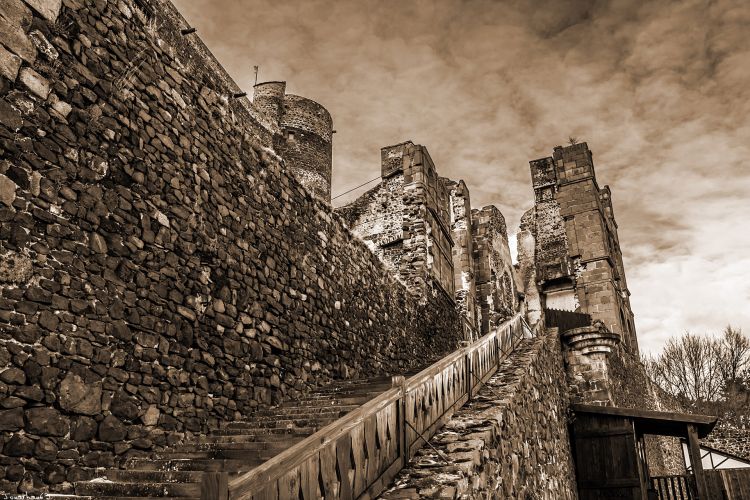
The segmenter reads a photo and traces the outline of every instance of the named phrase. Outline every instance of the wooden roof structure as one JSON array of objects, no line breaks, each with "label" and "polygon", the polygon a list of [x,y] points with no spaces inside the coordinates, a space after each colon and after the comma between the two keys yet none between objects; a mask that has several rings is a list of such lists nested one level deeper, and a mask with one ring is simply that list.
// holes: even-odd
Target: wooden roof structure
[{"label": "wooden roof structure", "polygon": [[582,413],[602,415],[632,419],[638,431],[644,434],[651,434],[688,438],[687,429],[689,425],[695,426],[699,437],[703,438],[707,436],[717,423],[718,417],[714,416],[704,415],[625,408],[620,407],[574,404],[570,408],[576,413]]}]

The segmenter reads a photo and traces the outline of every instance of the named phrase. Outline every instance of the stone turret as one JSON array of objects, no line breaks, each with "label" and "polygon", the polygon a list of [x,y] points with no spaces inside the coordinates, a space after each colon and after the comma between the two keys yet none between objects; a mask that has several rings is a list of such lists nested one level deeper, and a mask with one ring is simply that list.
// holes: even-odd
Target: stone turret
[{"label": "stone turret", "polygon": [[333,128],[332,119],[328,111],[320,104],[307,98],[286,93],[286,82],[265,82],[255,85],[253,102],[257,108],[263,112],[281,129],[281,133],[274,138],[274,148],[299,181],[312,193],[330,203],[331,193],[332,151],[332,140]]}]

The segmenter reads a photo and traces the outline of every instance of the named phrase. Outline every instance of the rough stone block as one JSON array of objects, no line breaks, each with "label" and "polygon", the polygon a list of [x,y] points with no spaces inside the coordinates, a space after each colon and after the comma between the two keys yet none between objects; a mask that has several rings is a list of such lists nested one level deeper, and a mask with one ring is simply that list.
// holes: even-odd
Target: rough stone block
[{"label": "rough stone block", "polygon": [[24,0],[25,2],[43,17],[53,23],[57,18],[59,14],[61,6],[61,0]]},{"label": "rough stone block", "polygon": [[50,92],[50,86],[48,81],[31,68],[26,67],[20,70],[19,80],[35,95],[42,99],[46,99]]},{"label": "rough stone block", "polygon": [[21,64],[22,60],[19,56],[5,49],[4,47],[0,46],[0,74],[11,81],[15,81]]},{"label": "rough stone block", "polygon": [[0,201],[7,206],[12,207],[14,201],[16,197],[16,190],[18,186],[9,178],[5,174],[0,174]]}]

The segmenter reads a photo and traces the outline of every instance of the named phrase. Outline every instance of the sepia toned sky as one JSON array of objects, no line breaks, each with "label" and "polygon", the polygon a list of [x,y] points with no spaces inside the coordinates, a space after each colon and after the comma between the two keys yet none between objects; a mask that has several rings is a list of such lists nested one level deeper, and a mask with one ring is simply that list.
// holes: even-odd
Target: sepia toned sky
[{"label": "sepia toned sky", "polygon": [[[508,218],[509,231],[514,233],[522,213],[533,205],[528,160],[550,155],[553,147],[573,136],[590,144],[600,185],[610,184],[640,344],[643,350],[657,352],[668,337],[685,332],[719,332],[728,322],[750,332],[750,4],[747,0],[507,0],[338,0],[174,0],[175,4],[242,88],[252,92],[254,64],[260,66],[259,81],[286,80],[288,92],[303,95],[324,104],[334,118],[333,195],[379,176],[379,148],[409,139],[428,147],[440,175],[467,181],[473,207],[495,203]],[[369,186],[334,201],[338,205],[351,200]]]}]

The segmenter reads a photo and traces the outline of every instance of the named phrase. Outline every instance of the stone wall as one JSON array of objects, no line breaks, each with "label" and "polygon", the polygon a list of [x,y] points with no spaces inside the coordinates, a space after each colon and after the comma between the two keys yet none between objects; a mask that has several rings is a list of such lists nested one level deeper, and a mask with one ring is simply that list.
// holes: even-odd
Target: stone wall
[{"label": "stone wall", "polygon": [[[650,380],[640,359],[623,345],[619,345],[609,357],[609,368],[611,379],[611,392],[615,406],[670,412],[686,413],[686,409],[672,396],[667,393]],[[685,469],[684,458],[682,448],[678,438],[659,436],[646,436],[647,460],[651,475],[677,474],[684,473]]]},{"label": "stone wall", "polygon": [[286,82],[265,82],[254,85],[253,102],[282,133],[274,135],[274,150],[284,161],[287,167],[309,191],[329,203],[331,198],[332,152],[332,119],[329,113],[322,105],[308,98],[285,93]]},{"label": "stone wall", "polygon": [[556,500],[577,498],[574,473],[567,427],[567,396],[564,386],[558,382],[564,378],[559,341],[555,334],[524,341],[472,401],[459,410],[429,442],[440,452],[440,456],[429,446],[423,446],[381,498],[387,499],[448,498],[496,498],[517,499],[530,498]]},{"label": "stone wall", "polygon": [[195,36],[179,34],[187,26],[170,4],[157,0],[81,1],[7,0],[0,9],[3,20],[0,98],[0,367],[0,488],[5,492],[54,490],[85,475],[85,467],[115,465],[226,421],[334,379],[403,371],[455,347],[462,328],[449,298],[429,293],[419,302],[395,280],[363,243],[354,237],[329,207],[306,191],[269,147],[278,129],[245,99],[231,97],[239,91]]},{"label": "stone wall", "polygon": [[508,242],[507,229],[504,217],[495,206],[489,206],[472,210],[472,230],[474,257],[474,272],[476,283],[478,307],[481,319],[480,334],[485,334],[497,328],[501,323],[515,314],[519,307],[516,279]]},{"label": "stone wall", "polygon": [[351,203],[337,209],[355,234],[370,244],[374,252],[379,255],[390,268],[396,269],[400,280],[418,293],[429,286],[428,281],[437,282],[448,297],[454,299],[454,272],[452,254],[453,241],[451,237],[449,192],[444,180],[438,176],[435,167],[425,147],[408,141],[381,149],[381,183]]},{"label": "stone wall", "polygon": [[472,212],[469,191],[464,181],[454,181],[444,178],[443,180],[449,189],[450,199],[451,234],[454,244],[452,251],[454,271],[454,280],[456,304],[459,311],[466,319],[473,333],[466,338],[471,338],[474,332],[478,332],[481,321],[477,300],[473,233],[472,222]]},{"label": "stone wall", "polygon": [[609,330],[623,335],[623,341],[634,352],[638,352],[637,342],[627,286],[612,205],[610,189],[606,186],[600,189],[596,179],[592,155],[585,142],[565,147],[555,146],[553,156],[529,162],[535,197],[535,209],[533,213],[533,235],[536,239],[536,273],[541,285],[545,307],[585,312],[604,322]]}]

